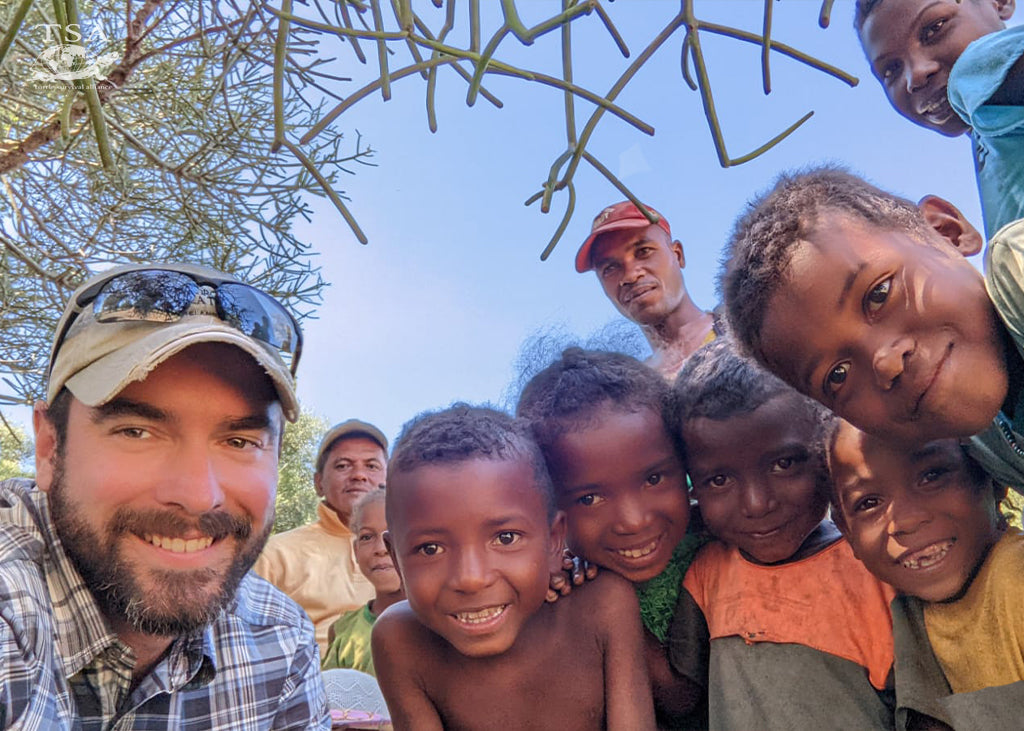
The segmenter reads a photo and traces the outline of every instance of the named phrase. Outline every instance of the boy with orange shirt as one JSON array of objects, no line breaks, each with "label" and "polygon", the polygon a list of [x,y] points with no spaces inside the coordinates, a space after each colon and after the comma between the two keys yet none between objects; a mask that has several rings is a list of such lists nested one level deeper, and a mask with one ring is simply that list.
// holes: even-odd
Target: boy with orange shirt
[{"label": "boy with orange shirt", "polygon": [[723,731],[753,729],[787,731],[794,728],[892,729],[893,722],[890,678],[893,656],[889,603],[894,593],[864,569],[826,514],[830,490],[824,452],[824,429],[831,418],[826,411],[747,359],[735,355],[730,339],[722,338],[695,353],[682,368],[674,388],[674,411],[695,495],[707,530],[718,539],[702,547],[686,575],[673,627],[681,629],[670,648],[673,665],[687,676],[706,679],[711,727]]}]

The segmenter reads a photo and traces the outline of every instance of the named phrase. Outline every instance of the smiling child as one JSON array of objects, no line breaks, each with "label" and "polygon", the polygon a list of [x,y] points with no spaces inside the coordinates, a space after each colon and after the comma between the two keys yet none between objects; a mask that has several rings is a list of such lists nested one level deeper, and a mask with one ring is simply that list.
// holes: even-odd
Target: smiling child
[{"label": "smiling child", "polygon": [[680,451],[664,417],[671,388],[657,372],[625,354],[570,348],[529,382],[521,394],[516,413],[529,421],[552,474],[558,505],[566,514],[569,549],[576,555],[632,582],[637,588],[646,636],[645,653],[660,725],[671,727],[701,725],[703,688],[693,680],[673,672],[668,661],[667,647],[670,640],[670,624],[684,573],[703,537],[688,535],[689,501]]},{"label": "smiling child", "polygon": [[545,601],[551,573],[560,571],[565,529],[564,515],[556,509],[545,463],[525,424],[494,410],[456,405],[445,411],[422,415],[405,426],[389,464],[386,505],[390,544],[409,598],[393,606],[378,619],[373,630],[373,652],[378,678],[396,730],[467,729],[654,729],[653,703],[642,659],[641,632],[636,599],[628,584],[612,574],[603,575],[550,604]]},{"label": "smiling child", "polygon": [[704,545],[686,575],[674,625],[681,631],[671,647],[671,660],[678,671],[707,684],[710,727],[721,730],[817,728],[892,729],[893,720],[888,682],[893,656],[889,604],[893,592],[864,569],[826,515],[830,491],[824,452],[824,435],[829,413],[752,362],[735,354],[730,340],[723,337],[694,354],[680,372],[674,390],[675,410],[694,493],[708,531],[720,540]]},{"label": "smiling child", "polygon": [[857,0],[855,26],[873,72],[896,111],[914,123],[947,136],[971,134],[987,235],[991,237],[1005,224],[1024,217],[1024,26],[1005,28],[1005,22],[1014,12],[1016,0]]},{"label": "smiling child", "polygon": [[376,488],[358,498],[352,509],[351,528],[355,536],[355,558],[361,572],[374,585],[375,597],[362,607],[344,614],[329,628],[327,649],[322,660],[321,670],[336,668],[352,668],[373,675],[374,671],[371,649],[371,629],[377,618],[386,608],[405,598],[400,578],[383,540],[387,525],[385,519],[385,491]]},{"label": "smiling child", "polygon": [[868,435],[842,421],[831,444],[830,463],[834,480],[834,514],[858,557],[871,572],[903,594],[893,603],[896,661],[897,718],[902,729],[919,712],[939,719],[956,728],[1010,728],[1019,725],[1024,686],[1024,596],[1019,583],[1024,570],[1024,539],[1019,530],[1008,528],[997,507],[1005,492],[951,439],[936,440],[916,449],[906,449]]},{"label": "smiling child", "polygon": [[930,195],[917,205],[879,189],[841,169],[828,167],[781,176],[772,190],[754,200],[737,223],[727,249],[721,284],[732,333],[745,350],[779,377],[868,433],[915,447],[938,438],[970,438],[970,452],[993,477],[1012,487],[1024,486],[1024,305],[1024,221],[1004,227],[988,245],[985,278],[963,257],[981,250],[982,239],[951,203]]}]

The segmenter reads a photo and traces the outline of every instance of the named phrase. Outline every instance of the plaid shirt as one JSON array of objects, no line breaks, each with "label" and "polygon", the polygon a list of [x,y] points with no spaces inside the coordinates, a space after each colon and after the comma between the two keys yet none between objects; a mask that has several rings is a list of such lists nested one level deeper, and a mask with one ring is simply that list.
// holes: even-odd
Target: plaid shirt
[{"label": "plaid shirt", "polygon": [[194,634],[177,638],[161,661],[132,688],[133,652],[109,629],[91,593],[65,555],[51,524],[46,496],[26,480],[0,482],[0,729],[102,731],[123,729],[200,731],[256,731],[260,729],[330,729],[330,721],[312,626],[300,609],[272,586],[250,573],[243,579],[232,602],[212,624]]}]

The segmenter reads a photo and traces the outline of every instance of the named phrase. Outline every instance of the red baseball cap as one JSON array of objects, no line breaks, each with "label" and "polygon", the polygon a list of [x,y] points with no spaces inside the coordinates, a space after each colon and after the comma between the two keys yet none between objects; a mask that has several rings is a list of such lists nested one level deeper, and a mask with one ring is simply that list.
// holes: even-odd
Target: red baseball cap
[{"label": "red baseball cap", "polygon": [[[576,271],[582,273],[592,269],[591,256],[591,248],[596,238],[602,234],[612,231],[634,228],[645,228],[652,223],[635,204],[629,201],[623,201],[604,208],[594,219],[590,235],[582,245],[576,255],[575,264]],[[665,217],[648,205],[648,210],[657,218],[656,223],[671,237],[670,227]]]}]

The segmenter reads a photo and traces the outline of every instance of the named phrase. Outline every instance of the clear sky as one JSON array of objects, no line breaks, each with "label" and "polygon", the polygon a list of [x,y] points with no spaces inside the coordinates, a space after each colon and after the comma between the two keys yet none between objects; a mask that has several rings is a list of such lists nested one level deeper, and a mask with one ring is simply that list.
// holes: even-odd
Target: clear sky
[{"label": "clear sky", "polygon": [[[456,401],[499,402],[515,376],[513,364],[523,339],[548,327],[585,335],[620,317],[602,294],[594,273],[576,274],[572,259],[596,212],[623,197],[595,171],[582,165],[576,177],[577,213],[550,259],[539,259],[567,204],[564,194],[555,197],[550,215],[523,204],[546,177],[549,165],[566,147],[561,92],[505,77],[486,76],[486,86],[505,102],[500,111],[481,99],[470,109],[465,104],[466,83],[450,69],[441,69],[438,82],[438,133],[428,132],[424,82],[416,75],[394,82],[390,102],[375,94],[342,115],[339,122],[354,143],[356,130],[377,151],[375,168],[358,166],[341,184],[370,243],[362,247],[330,205],[318,201],[313,221],[298,228],[320,254],[318,260],[330,285],[317,320],[306,322],[307,346],[298,376],[303,404],[334,422],[354,416],[376,423],[392,438],[411,415]],[[719,253],[738,212],[782,170],[828,161],[843,162],[880,185],[914,199],[933,192],[954,201],[980,229],[981,221],[969,140],[945,138],[914,126],[893,112],[869,70],[852,29],[852,1],[838,0],[829,29],[819,29],[817,0],[783,0],[774,4],[774,37],[859,76],[855,89],[776,53],[772,57],[773,91],[767,98],[761,90],[760,48],[706,33],[701,37],[728,146],[734,157],[755,148],[811,109],[816,115],[784,143],[753,162],[728,169],[719,167],[697,93],[680,76],[681,31],[667,42],[620,96],[619,104],[656,128],[650,138],[610,115],[604,116],[588,149],[642,198],[665,214],[686,253],[685,283],[700,307],[714,307]],[[581,86],[604,93],[627,65],[595,14],[574,23],[575,79]],[[679,2],[667,0],[622,0],[606,5],[635,56],[678,10]],[[762,0],[695,0],[697,16],[761,32]],[[551,33],[526,49],[507,39],[496,57],[559,76],[558,33]],[[347,95],[377,74],[372,48],[365,69],[344,45],[328,71],[356,79],[338,90]],[[553,14],[559,0],[519,0],[528,24]],[[496,3],[485,3],[484,38],[497,28]],[[413,0],[418,11],[436,14],[435,31],[444,18],[425,0]],[[408,51],[396,44],[392,69],[408,63]],[[577,122],[582,127],[593,107],[577,102]],[[457,24],[468,26],[464,3]]]}]

